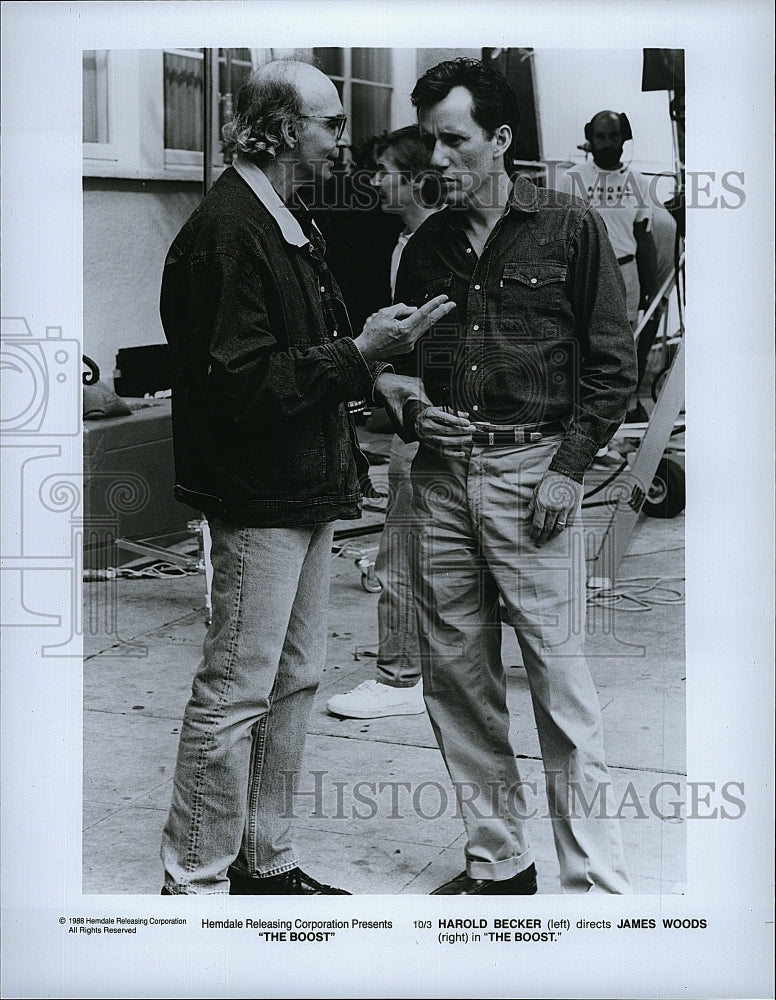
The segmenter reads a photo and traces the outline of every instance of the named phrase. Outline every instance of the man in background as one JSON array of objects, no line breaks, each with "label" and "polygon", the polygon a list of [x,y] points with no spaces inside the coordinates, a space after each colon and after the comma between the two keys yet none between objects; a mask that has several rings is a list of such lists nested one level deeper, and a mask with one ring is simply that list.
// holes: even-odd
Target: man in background
[{"label": "man in background", "polygon": [[[411,715],[425,712],[422,689],[417,623],[408,558],[411,496],[410,468],[418,447],[417,442],[406,443],[394,434],[388,472],[388,495],[385,521],[375,565],[375,572],[382,585],[378,606],[379,643],[376,664],[376,677],[364,681],[348,692],[330,697],[326,706],[329,713],[348,718],[369,719],[394,715]],[[376,165],[372,183],[378,195],[383,212],[401,219],[403,227],[392,253],[390,264],[390,286],[393,295],[401,256],[414,232],[436,211],[437,182],[429,176],[429,153],[421,139],[417,124],[397,130],[378,142],[375,148]]]},{"label": "man in background", "polygon": [[652,232],[653,206],[646,177],[622,162],[624,143],[633,139],[630,124],[625,114],[604,110],[597,113],[585,126],[585,147],[593,158],[571,168],[558,179],[558,189],[577,196],[598,210],[604,222],[625,282],[628,316],[632,329],[636,327],[639,310],[646,308],[657,290],[656,250]]},{"label": "man in background", "polygon": [[[625,281],[630,324],[636,331],[640,311],[648,308],[658,290],[673,269],[675,258],[676,224],[664,205],[656,201],[645,176],[622,162],[624,143],[633,139],[630,123],[625,114],[601,110],[585,127],[585,142],[581,148],[592,154],[592,159],[572,168],[560,177],[558,187],[581,198],[596,208],[603,219]],[[637,395],[647,368],[649,354],[660,322],[659,308],[649,322],[641,328],[636,347],[638,366],[637,386],[626,416],[626,422],[649,420]],[[606,464],[605,448],[598,454],[597,463]],[[612,456],[619,462],[622,458],[616,453]]]},{"label": "man in background", "polygon": [[385,138],[371,137],[364,145],[349,148],[350,160],[347,165],[338,161],[329,180],[304,192],[304,196],[325,239],[327,261],[337,276],[353,329],[360,330],[369,315],[392,301],[389,279],[389,261],[402,225],[399,217],[383,212],[371,184],[374,145]]}]

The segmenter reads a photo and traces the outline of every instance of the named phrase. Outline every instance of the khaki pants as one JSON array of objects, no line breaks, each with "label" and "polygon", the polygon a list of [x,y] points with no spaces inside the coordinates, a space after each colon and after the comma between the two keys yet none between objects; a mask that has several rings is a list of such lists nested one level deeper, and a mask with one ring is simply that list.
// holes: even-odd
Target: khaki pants
[{"label": "khaki pants", "polygon": [[547,780],[547,793],[564,892],[630,893],[614,797],[605,763],[600,704],[584,655],[585,570],[583,530],[580,521],[540,548],[533,543],[527,512],[529,500],[559,444],[559,437],[551,437],[533,446],[474,447],[468,459],[444,459],[421,446],[412,468],[412,563],[423,669],[424,695],[434,732],[456,791],[467,834],[467,872],[473,878],[506,879],[525,869],[533,860],[527,819],[537,804],[526,800],[510,739],[505,676],[500,653],[502,603],[523,653]]}]

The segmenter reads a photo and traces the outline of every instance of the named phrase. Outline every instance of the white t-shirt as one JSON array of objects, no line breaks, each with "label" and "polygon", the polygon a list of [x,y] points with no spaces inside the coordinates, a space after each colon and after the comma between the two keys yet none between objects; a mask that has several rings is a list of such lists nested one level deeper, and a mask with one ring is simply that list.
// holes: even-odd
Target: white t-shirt
[{"label": "white t-shirt", "polygon": [[390,266],[390,284],[392,299],[395,292],[395,288],[399,265],[402,253],[412,234],[408,232],[402,232],[398,238],[392,254]]},{"label": "white t-shirt", "polygon": [[572,167],[558,178],[558,189],[574,195],[584,200],[598,210],[606,226],[610,241],[617,257],[635,255],[637,246],[633,225],[645,221],[649,232],[652,228],[652,209],[647,178],[625,165],[617,170],[603,170],[590,158],[584,163]]}]

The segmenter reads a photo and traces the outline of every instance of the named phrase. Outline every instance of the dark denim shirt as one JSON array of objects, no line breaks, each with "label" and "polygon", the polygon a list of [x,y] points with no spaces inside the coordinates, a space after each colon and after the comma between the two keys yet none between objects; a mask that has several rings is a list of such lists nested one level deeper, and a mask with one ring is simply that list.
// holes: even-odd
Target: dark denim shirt
[{"label": "dark denim shirt", "polygon": [[455,209],[448,208],[428,218],[403,250],[394,301],[417,305],[444,291],[458,307],[420,340],[410,361],[397,360],[396,370],[421,377],[432,402],[468,413],[472,420],[525,425],[561,421],[566,430],[550,468],[581,481],[597,450],[608,441],[621,422],[636,381],[636,359],[632,332],[628,321],[623,280],[600,216],[570,196],[538,188],[524,177],[516,180],[507,210],[494,228],[479,259],[471,246]]},{"label": "dark denim shirt", "polygon": [[346,403],[371,396],[374,374],[353,342],[344,301],[319,247],[287,243],[274,217],[235,169],[227,168],[174,240],[166,259],[161,294],[161,316],[173,363],[173,430],[177,498],[202,511],[244,526],[282,526],[360,517],[361,482],[366,469]]}]

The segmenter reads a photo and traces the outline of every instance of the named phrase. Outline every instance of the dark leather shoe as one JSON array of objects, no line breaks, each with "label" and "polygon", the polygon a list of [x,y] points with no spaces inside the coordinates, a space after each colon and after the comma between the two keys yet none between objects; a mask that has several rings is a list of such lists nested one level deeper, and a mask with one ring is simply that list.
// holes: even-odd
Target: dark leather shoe
[{"label": "dark leather shoe", "polygon": [[272,895],[351,895],[349,892],[319,883],[297,867],[279,875],[260,878],[252,878],[230,868],[228,872],[230,883],[230,894],[241,895],[267,894]]},{"label": "dark leather shoe", "polygon": [[166,887],[162,887],[160,895],[173,895]]},{"label": "dark leather shoe", "polygon": [[528,895],[537,893],[537,882],[535,865],[531,864],[528,868],[509,879],[501,880],[491,880],[475,879],[468,876],[465,871],[455,878],[433,891],[431,895],[451,895],[456,894],[479,895],[504,895],[521,894]]}]

